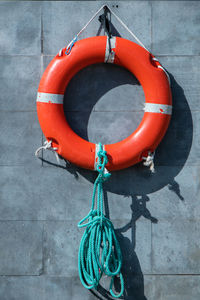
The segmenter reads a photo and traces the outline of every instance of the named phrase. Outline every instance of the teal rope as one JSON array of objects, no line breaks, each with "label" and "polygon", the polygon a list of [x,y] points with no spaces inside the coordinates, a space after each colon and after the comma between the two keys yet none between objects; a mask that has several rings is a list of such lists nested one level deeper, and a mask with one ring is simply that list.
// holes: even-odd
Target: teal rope
[{"label": "teal rope", "polygon": [[[109,162],[106,153],[102,148],[100,143],[100,150],[98,153],[98,161],[97,170],[99,174],[94,184],[91,209],[87,216],[84,217],[78,224],[78,228],[86,227],[85,231],[81,240],[79,251],[78,264],[79,274],[81,282],[85,288],[90,289],[94,288],[96,289],[103,274],[103,273],[111,277],[110,286],[110,294],[116,298],[120,297],[124,291],[124,280],[121,272],[122,260],[122,256],[120,247],[115,234],[113,225],[109,219],[103,214],[103,182],[108,179],[111,175],[105,168],[105,165]],[[121,285],[121,290],[117,295],[113,291],[114,276],[119,276]],[[95,210],[95,200],[97,197],[96,206]]]}]

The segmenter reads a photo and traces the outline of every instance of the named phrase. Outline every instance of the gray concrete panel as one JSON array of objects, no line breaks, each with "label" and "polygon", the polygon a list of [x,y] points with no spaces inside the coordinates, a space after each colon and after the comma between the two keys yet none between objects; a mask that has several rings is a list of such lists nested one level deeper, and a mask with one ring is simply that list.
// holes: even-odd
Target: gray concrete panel
[{"label": "gray concrete panel", "polygon": [[186,220],[182,221],[176,220],[170,220],[166,221],[161,221],[153,226],[152,231],[152,244],[153,250],[152,263],[153,273],[160,274],[199,274],[200,269],[199,258],[199,246],[200,248],[199,239],[199,221],[195,220]]},{"label": "gray concrete panel", "polygon": [[36,111],[36,96],[39,82],[41,74],[41,60],[40,56],[0,56],[1,73],[0,74],[0,88],[1,92],[0,97],[0,111]]},{"label": "gray concrete panel", "polygon": [[0,221],[0,234],[1,238],[0,243],[0,275],[40,275],[43,271],[42,243],[43,233],[43,227],[41,223],[37,222],[23,221],[14,222],[8,221]]},{"label": "gray concrete panel", "polygon": [[41,145],[42,140],[42,136],[41,131],[36,112],[0,112],[0,122],[1,144],[1,148],[0,165],[6,166],[31,165],[34,161],[38,166],[40,165],[39,161],[35,160],[34,153],[37,148]]},{"label": "gray concrete panel", "polygon": [[197,1],[152,1],[152,52],[156,55],[200,55],[199,44],[200,40],[199,36],[200,26],[199,21],[199,17],[200,3]]},{"label": "gray concrete panel", "polygon": [[13,2],[2,1],[0,4],[0,55],[37,55],[41,53],[41,2],[28,2],[30,1],[23,2],[11,1]]}]

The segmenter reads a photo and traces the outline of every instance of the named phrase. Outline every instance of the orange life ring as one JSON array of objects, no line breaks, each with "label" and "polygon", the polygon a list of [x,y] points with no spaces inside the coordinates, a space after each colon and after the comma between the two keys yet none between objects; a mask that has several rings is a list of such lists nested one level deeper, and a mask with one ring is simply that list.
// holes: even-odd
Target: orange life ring
[{"label": "orange life ring", "polygon": [[141,84],[143,88],[145,96],[145,105],[143,118],[137,129],[127,138],[117,143],[104,145],[109,161],[106,167],[110,171],[126,168],[141,161],[143,156],[147,156],[148,151],[154,151],[162,139],[166,132],[170,121],[172,109],[172,99],[170,85],[166,73],[158,61],[146,50],[135,43],[125,39],[117,37],[111,37],[111,43],[112,53],[109,52],[108,41],[107,36],[97,36],[77,41],[73,46],[69,55],[66,54],[66,47],[50,62],[41,79],[39,86],[37,98],[37,111],[39,120],[43,133],[48,141],[52,140],[52,146],[56,148],[57,153],[69,161],[81,167],[94,170],[96,167],[97,154],[98,146],[79,137],[70,127],[65,118],[63,107],[63,100],[66,87],[70,80],[78,71],[87,66],[92,64],[105,62],[117,64],[124,67],[134,74]]}]

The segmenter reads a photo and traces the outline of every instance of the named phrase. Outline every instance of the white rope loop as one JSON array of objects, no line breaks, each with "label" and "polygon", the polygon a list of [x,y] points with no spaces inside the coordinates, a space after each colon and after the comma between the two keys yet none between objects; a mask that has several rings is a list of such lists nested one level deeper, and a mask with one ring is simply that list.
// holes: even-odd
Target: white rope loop
[{"label": "white rope loop", "polygon": [[39,158],[39,154],[41,150],[49,150],[55,153],[56,159],[58,163],[59,164],[60,164],[60,160],[57,152],[55,151],[59,149],[56,147],[52,147],[52,140],[48,141],[46,140],[44,143],[44,145],[38,148],[35,152],[35,156],[38,158]]},{"label": "white rope loop", "polygon": [[62,55],[63,48],[61,48],[58,53],[58,56],[61,57]]},{"label": "white rope loop", "polygon": [[150,168],[150,171],[153,173],[155,173],[154,160],[155,154],[155,150],[154,152],[148,151],[148,156],[146,157],[142,157],[143,161],[144,159],[143,165]]},{"label": "white rope loop", "polygon": [[[159,68],[163,70],[166,75],[170,86],[171,86],[171,82],[170,77],[168,73],[163,66],[159,65],[156,67]],[[152,60],[155,61],[156,61],[160,64],[159,60],[155,57],[153,57]]]}]

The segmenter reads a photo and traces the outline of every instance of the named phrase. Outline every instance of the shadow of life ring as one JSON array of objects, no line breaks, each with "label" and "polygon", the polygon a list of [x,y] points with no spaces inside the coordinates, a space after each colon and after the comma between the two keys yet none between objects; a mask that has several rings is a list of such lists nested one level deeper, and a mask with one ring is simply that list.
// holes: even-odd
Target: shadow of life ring
[{"label": "shadow of life ring", "polygon": [[47,140],[52,142],[52,147],[57,153],[70,162],[87,169],[96,170],[99,146],[83,139],[74,132],[69,125],[65,117],[63,106],[64,93],[69,82],[76,73],[87,66],[98,63],[113,63],[121,66],[132,72],[141,84],[143,88],[145,96],[144,113],[143,119],[137,129],[129,136],[123,140],[117,143],[104,145],[108,158],[108,163],[105,167],[110,171],[123,169],[142,161],[149,153],[153,153],[165,134],[170,121],[172,110],[172,99],[169,79],[166,72],[155,57],[149,52],[134,42],[118,37],[113,37],[109,40],[106,36],[98,36],[76,41],[71,47],[69,52],[67,48],[61,50],[49,64],[42,77],[39,86],[37,97],[37,110],[40,126]]}]

